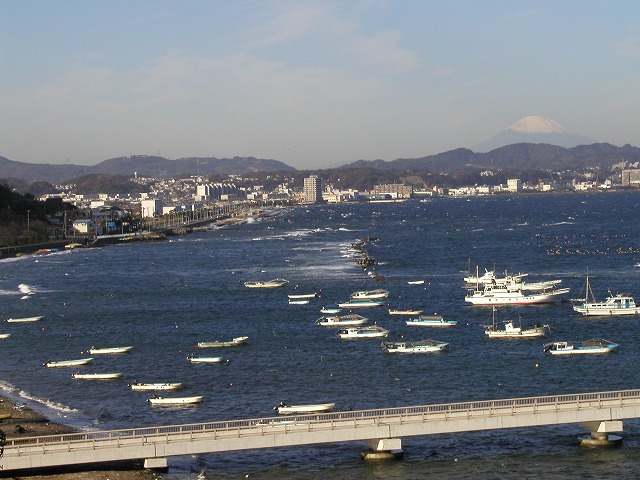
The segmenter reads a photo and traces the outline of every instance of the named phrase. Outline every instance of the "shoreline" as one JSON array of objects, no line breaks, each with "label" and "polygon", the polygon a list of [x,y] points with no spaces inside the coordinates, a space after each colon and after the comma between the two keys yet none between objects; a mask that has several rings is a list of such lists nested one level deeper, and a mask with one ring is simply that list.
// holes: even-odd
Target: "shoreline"
[{"label": "shoreline", "polygon": [[[105,480],[109,479],[132,480],[157,480],[163,478],[162,474],[151,470],[145,469],[135,460],[129,461],[81,465],[71,465],[66,468],[38,469],[1,474],[0,477],[5,478],[40,480]],[[0,395],[0,429],[6,436],[7,441],[23,438],[74,433],[81,431],[76,428],[60,423],[50,421],[45,415],[39,413],[31,407],[25,404],[17,404],[5,395]]]}]

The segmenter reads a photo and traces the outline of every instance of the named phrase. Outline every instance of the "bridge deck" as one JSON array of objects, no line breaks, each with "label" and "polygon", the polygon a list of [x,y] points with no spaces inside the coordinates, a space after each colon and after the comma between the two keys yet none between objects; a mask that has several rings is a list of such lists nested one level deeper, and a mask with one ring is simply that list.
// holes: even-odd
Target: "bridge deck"
[{"label": "bridge deck", "polygon": [[0,461],[0,471],[132,459],[151,459],[171,456],[322,443],[395,438],[410,436],[547,425],[621,420],[640,417],[640,390],[617,391],[506,399],[329,413],[314,415],[286,416],[155,427],[149,427],[7,440]]}]

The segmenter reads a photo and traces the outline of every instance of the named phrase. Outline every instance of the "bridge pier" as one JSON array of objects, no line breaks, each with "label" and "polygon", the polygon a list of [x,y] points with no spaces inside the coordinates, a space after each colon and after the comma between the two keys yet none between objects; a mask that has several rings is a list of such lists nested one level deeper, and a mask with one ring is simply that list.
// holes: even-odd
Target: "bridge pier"
[{"label": "bridge pier", "polygon": [[622,437],[615,435],[610,435],[610,432],[619,432],[623,431],[623,426],[622,421],[616,420],[614,421],[599,421],[587,422],[580,424],[585,428],[590,431],[590,437],[586,438],[580,438],[579,441],[580,446],[589,447],[612,447],[619,446],[622,442]]},{"label": "bridge pier", "polygon": [[168,463],[166,458],[161,457],[159,458],[149,458],[145,459],[143,465],[145,469],[164,470],[168,469]]},{"label": "bridge pier", "polygon": [[364,441],[370,449],[360,454],[363,460],[375,460],[398,459],[404,455],[401,446],[401,438],[385,438],[381,439],[369,439]]}]

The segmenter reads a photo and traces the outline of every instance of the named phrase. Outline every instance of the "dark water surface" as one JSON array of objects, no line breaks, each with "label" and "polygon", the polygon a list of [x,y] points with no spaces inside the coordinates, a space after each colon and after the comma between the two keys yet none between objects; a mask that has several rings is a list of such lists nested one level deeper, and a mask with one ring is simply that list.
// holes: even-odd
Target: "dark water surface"
[{"label": "dark water surface", "polygon": [[[337,403],[336,410],[359,409],[638,388],[640,384],[640,318],[585,319],[573,313],[570,303],[498,309],[500,319],[521,317],[523,324],[549,323],[552,331],[544,341],[602,337],[621,343],[620,350],[608,356],[549,357],[542,352],[542,340],[512,341],[486,340],[481,325],[491,322],[491,309],[466,305],[461,281],[469,266],[529,273],[529,281],[559,279],[572,290],[565,300],[581,296],[587,268],[597,299],[605,299],[608,289],[640,297],[640,193],[627,193],[440,199],[425,203],[418,202],[299,207],[231,229],[193,234],[158,243],[121,245],[0,261],[0,308],[3,317],[46,315],[43,321],[31,324],[0,324],[0,333],[13,333],[9,340],[0,340],[0,393],[36,406],[55,421],[93,430],[163,425],[271,416],[276,403]],[[616,450],[584,450],[575,441],[587,432],[577,425],[402,439],[406,457],[399,462],[368,463],[358,458],[365,445],[360,442],[172,458],[168,478],[192,479],[203,470],[215,478],[339,478],[572,478],[627,478],[640,476],[640,421],[625,421],[624,445]],[[391,331],[390,338],[433,338],[450,342],[450,351],[433,355],[397,356],[382,353],[379,339],[350,341],[337,339],[334,328],[315,326],[320,307],[344,301],[352,291],[378,288],[390,290],[389,307],[398,309],[421,308],[459,321],[457,328],[441,330],[404,326],[405,317],[388,315],[385,307],[357,311]],[[99,356],[83,372],[124,372],[124,378],[106,383],[72,380],[73,369],[45,369],[44,361],[79,358],[92,346],[134,346],[127,355]],[[203,404],[187,408],[158,408],[147,405],[148,393],[131,392],[126,385],[132,381],[185,383],[184,395],[204,395]],[[350,245],[365,236],[380,239],[364,246],[379,263],[374,270],[385,279],[379,283],[354,263],[359,256]],[[239,335],[250,336],[247,346],[218,350],[193,348],[197,341],[226,340]],[[288,287],[271,290],[246,289],[243,281],[288,278]],[[185,358],[190,354],[228,356],[230,365],[190,365]],[[286,295],[294,292],[322,294],[308,305],[288,305]],[[425,285],[407,285],[407,281],[425,279]],[[22,289],[36,292],[24,299]]]}]

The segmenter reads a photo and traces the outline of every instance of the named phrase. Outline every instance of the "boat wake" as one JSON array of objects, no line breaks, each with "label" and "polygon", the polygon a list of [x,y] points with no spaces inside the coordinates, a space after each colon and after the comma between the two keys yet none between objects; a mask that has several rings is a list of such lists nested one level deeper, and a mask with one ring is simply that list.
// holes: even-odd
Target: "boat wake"
[{"label": "boat wake", "polygon": [[33,286],[26,284],[19,284],[18,287],[19,290],[22,294],[31,295],[36,293],[36,288]]}]

